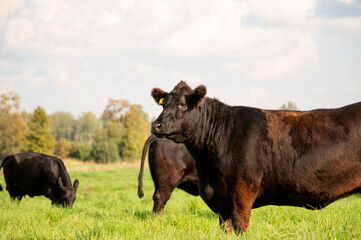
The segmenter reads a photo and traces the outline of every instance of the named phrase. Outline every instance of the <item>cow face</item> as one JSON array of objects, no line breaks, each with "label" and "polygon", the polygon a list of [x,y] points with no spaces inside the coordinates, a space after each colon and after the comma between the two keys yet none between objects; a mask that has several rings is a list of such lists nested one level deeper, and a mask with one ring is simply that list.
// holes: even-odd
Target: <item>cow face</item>
[{"label": "cow face", "polygon": [[193,90],[184,82],[182,81],[175,86],[175,88],[169,93],[165,92],[158,88],[154,88],[151,93],[152,96],[157,103],[163,106],[163,110],[157,119],[152,123],[152,127],[151,132],[158,137],[165,137],[179,143],[184,143],[184,127],[186,117],[194,108],[198,107],[202,103],[205,98],[206,94],[206,87],[202,85]]},{"label": "cow face", "polygon": [[60,177],[59,176],[58,185],[59,183],[60,195],[59,204],[65,207],[67,207],[71,208],[76,198],[76,193],[79,183],[80,182],[76,179],[73,184],[73,187],[67,187],[63,186],[62,182]]}]

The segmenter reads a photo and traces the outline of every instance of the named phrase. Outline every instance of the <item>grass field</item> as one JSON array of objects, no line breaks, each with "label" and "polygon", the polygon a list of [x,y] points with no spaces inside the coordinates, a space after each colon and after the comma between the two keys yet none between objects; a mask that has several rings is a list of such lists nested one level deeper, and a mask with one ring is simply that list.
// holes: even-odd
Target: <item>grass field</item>
[{"label": "grass field", "polygon": [[[167,204],[164,213],[155,217],[151,211],[153,203],[152,198],[154,188],[148,168],[146,169],[144,179],[144,186],[145,198],[139,199],[137,195],[138,164],[125,164],[105,165],[86,164],[69,161],[66,165],[73,182],[77,178],[80,182],[76,200],[72,209],[68,209],[52,206],[50,200],[44,197],[26,197],[20,202],[11,202],[7,191],[0,192],[0,239],[165,239],[299,239],[361,239],[361,195],[356,195],[336,202],[321,211],[312,211],[300,208],[268,206],[253,210],[249,229],[246,234],[239,236],[225,234],[218,225],[218,217],[212,212],[208,208],[199,197],[193,197],[180,190],[176,190]],[[1,174],[0,183],[5,187],[3,176]]]}]

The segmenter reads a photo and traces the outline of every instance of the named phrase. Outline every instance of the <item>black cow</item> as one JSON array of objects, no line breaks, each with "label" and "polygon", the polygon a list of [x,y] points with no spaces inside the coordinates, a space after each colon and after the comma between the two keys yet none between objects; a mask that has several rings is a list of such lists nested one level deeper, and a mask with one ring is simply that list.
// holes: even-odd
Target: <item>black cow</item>
[{"label": "black cow", "polygon": [[232,225],[236,232],[245,232],[249,225],[251,209],[267,205],[284,205],[304,207],[310,209],[321,209],[336,200],[361,191],[361,102],[335,109],[321,109],[309,111],[291,111],[269,110],[238,106],[229,106],[217,100],[206,97],[206,87],[202,85],[193,90],[182,80],[169,94],[157,88],[152,90],[152,95],[156,102],[163,98],[163,111],[152,125],[152,133],[159,137],[164,137],[180,143],[184,143],[195,161],[199,180],[201,197],[212,210],[219,215],[220,223],[227,230],[232,231]]},{"label": "black cow", "polygon": [[145,143],[142,154],[140,171],[138,179],[138,195],[141,199],[144,195],[142,188],[143,184],[142,182],[144,167],[146,153],[149,147],[148,161],[151,174],[155,187],[155,191],[153,195],[153,199],[154,203],[152,212],[157,213],[162,210],[169,199],[173,191],[176,187],[181,189],[192,195],[197,196],[199,195],[199,190],[198,179],[196,173],[195,163],[187,150],[183,144],[177,144],[170,140],[163,138],[158,138],[152,134]]},{"label": "black cow", "polygon": [[16,198],[21,200],[23,196],[28,195],[31,197],[36,196],[43,195],[51,200],[53,204],[61,205],[65,207],[71,207],[76,198],[76,192],[79,184],[79,180],[75,180],[73,186],[71,185],[71,181],[64,164],[61,159],[43,154],[37,153],[23,153],[25,154],[8,155],[3,161],[0,167],[0,170],[3,166],[3,170],[7,189],[11,198],[14,200]]}]

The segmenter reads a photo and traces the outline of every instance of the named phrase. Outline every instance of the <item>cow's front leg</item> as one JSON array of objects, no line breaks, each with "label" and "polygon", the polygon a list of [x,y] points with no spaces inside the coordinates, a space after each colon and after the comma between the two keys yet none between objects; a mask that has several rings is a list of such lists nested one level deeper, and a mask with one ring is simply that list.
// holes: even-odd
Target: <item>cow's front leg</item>
[{"label": "cow's front leg", "polygon": [[219,223],[222,229],[227,233],[233,233],[233,229],[232,222],[231,218],[225,219],[221,217],[223,216],[219,215]]},{"label": "cow's front leg", "polygon": [[256,198],[257,194],[259,190],[259,183],[252,182],[250,185],[248,181],[239,180],[233,195],[233,208],[231,212],[231,216],[232,224],[234,229],[237,234],[246,232],[249,226],[250,217],[253,204]]},{"label": "cow's front leg", "polygon": [[240,233],[245,233],[249,226],[250,217],[251,213],[251,209],[241,209],[243,210],[238,209],[238,211],[234,210],[232,213],[232,219],[231,217],[233,227],[237,235]]},{"label": "cow's front leg", "polygon": [[59,204],[59,201],[57,197],[56,196],[55,192],[54,192],[52,187],[47,187],[45,191],[43,193],[44,196],[48,198],[52,201],[52,205],[56,205]]}]

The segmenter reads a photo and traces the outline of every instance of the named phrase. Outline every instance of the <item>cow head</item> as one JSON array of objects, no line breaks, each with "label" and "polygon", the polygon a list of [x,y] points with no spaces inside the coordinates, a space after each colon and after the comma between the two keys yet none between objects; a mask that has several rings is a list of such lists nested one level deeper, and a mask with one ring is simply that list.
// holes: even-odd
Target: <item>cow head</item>
[{"label": "cow head", "polygon": [[58,183],[60,191],[60,195],[59,204],[65,207],[69,207],[71,208],[76,198],[76,193],[79,183],[80,182],[76,179],[74,182],[72,188],[71,186],[69,187],[64,186],[62,182],[61,177],[58,178]]},{"label": "cow head", "polygon": [[185,116],[191,112],[195,108],[201,105],[206,97],[206,87],[202,85],[199,86],[193,90],[184,82],[184,81],[180,81],[170,93],[165,92],[158,88],[154,88],[151,93],[152,96],[157,103],[163,106],[163,111],[156,120],[152,123],[152,127],[151,132],[158,137],[165,137],[179,143],[185,142],[184,141],[183,131],[185,122],[184,120]]}]

